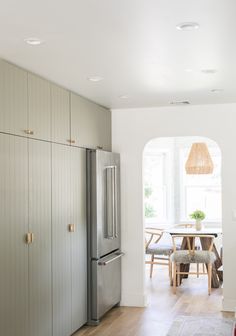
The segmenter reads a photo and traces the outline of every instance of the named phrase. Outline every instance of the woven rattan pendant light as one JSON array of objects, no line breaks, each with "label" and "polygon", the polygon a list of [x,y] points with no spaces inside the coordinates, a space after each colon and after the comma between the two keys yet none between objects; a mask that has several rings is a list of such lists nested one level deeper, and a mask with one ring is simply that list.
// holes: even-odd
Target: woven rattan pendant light
[{"label": "woven rattan pendant light", "polygon": [[186,172],[188,174],[212,174],[213,172],[214,166],[206,144],[204,143],[193,143],[185,166]]}]

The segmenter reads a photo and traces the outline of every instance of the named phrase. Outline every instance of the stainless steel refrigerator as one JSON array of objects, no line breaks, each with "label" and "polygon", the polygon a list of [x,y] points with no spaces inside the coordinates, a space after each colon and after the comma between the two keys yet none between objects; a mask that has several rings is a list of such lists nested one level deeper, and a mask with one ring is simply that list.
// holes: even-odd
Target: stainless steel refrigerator
[{"label": "stainless steel refrigerator", "polygon": [[87,187],[88,201],[88,293],[88,324],[93,325],[97,325],[100,319],[107,311],[120,302],[121,296],[121,258],[123,254],[120,249],[120,159],[119,154],[98,150],[88,150],[87,155],[88,183]]}]

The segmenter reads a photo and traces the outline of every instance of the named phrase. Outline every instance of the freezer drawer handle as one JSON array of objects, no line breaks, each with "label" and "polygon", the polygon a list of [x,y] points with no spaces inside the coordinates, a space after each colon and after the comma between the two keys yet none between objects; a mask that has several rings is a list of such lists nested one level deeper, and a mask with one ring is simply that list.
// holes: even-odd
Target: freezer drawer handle
[{"label": "freezer drawer handle", "polygon": [[122,251],[121,253],[117,254],[116,255],[115,257],[107,261],[105,261],[103,262],[104,261],[98,262],[99,267],[100,266],[105,266],[120,258],[125,255]]}]

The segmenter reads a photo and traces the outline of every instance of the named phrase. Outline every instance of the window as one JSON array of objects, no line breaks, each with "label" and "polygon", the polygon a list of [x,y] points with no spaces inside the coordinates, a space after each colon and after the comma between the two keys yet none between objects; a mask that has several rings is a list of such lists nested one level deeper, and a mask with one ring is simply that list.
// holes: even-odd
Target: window
[{"label": "window", "polygon": [[206,216],[206,221],[211,222],[220,222],[221,220],[222,205],[221,204],[221,155],[220,150],[215,147],[214,148],[208,147],[214,164],[214,169],[213,174],[201,175],[187,175],[185,171],[185,165],[189,152],[189,148],[180,149],[180,190],[181,199],[180,204],[180,221],[189,221],[189,216],[194,210],[199,209],[205,212]]},{"label": "window", "polygon": [[[149,143],[144,152],[143,161],[144,195],[145,226],[160,227],[167,225],[173,225],[178,223],[195,222],[188,216],[197,209],[204,211],[206,215],[205,223],[220,225],[222,220],[221,187],[221,152],[219,148],[212,140],[200,137],[177,137],[175,138],[167,138],[155,139]],[[187,160],[191,146],[195,142],[205,142],[208,148],[214,164],[214,169],[213,174],[197,175],[187,175],[185,171],[185,164]]]},{"label": "window", "polygon": [[166,169],[167,153],[159,152],[157,153],[145,153],[144,158],[144,194],[145,220],[146,224],[153,224],[167,221],[167,202]]}]

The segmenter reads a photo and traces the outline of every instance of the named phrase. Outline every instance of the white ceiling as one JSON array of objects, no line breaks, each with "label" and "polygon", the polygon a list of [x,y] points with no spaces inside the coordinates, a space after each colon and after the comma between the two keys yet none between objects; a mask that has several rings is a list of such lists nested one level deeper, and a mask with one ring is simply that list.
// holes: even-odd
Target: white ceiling
[{"label": "white ceiling", "polygon": [[[230,0],[36,0],[0,0],[0,57],[5,59],[43,76],[94,101],[111,108],[144,107],[166,105],[175,100],[188,100],[193,104],[236,102],[236,44],[235,40],[236,26],[236,0]],[[180,31],[176,29],[176,24],[188,21],[199,22],[200,28],[194,31]],[[37,37],[45,41],[42,45],[33,47],[26,44],[24,38]],[[93,75],[105,77],[103,81],[94,83],[87,80],[87,77]],[[201,69],[217,69],[216,74],[203,74]],[[128,99],[120,99],[119,95],[129,95]],[[212,89],[224,89],[217,93],[211,92]]]}]

